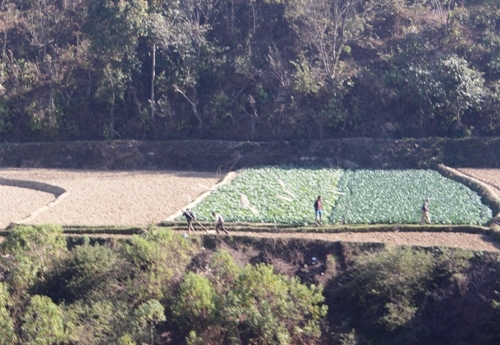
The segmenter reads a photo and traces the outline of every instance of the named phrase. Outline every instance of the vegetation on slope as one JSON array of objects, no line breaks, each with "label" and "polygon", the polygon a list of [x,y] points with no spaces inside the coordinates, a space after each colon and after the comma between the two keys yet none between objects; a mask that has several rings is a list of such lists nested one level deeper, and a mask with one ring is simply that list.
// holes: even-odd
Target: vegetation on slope
[{"label": "vegetation on slope", "polygon": [[497,293],[500,279],[498,255],[440,248],[384,248],[384,244],[353,244],[311,242],[295,240],[265,240],[224,236],[190,240],[168,231],[151,228],[144,235],[135,235],[126,240],[91,241],[85,237],[67,244],[58,226],[13,228],[0,248],[0,344],[196,344],[219,343],[246,344],[423,344],[498,344],[500,313]]},{"label": "vegetation on slope", "polygon": [[406,2],[395,0],[349,0],[345,1],[301,0],[214,1],[210,0],[163,1],[119,0],[30,1],[24,0],[1,0],[0,8],[0,140],[19,141],[131,138],[136,139],[206,138],[257,140],[364,136],[389,138],[439,136],[499,135],[499,113],[500,37],[497,26],[500,4],[496,1],[469,0],[458,2],[421,0]]},{"label": "vegetation on slope", "polygon": [[328,311],[323,302],[322,287],[318,285],[305,286],[295,277],[275,274],[272,267],[265,264],[238,266],[226,252],[216,252],[201,266],[192,265],[193,255],[202,250],[199,246],[170,231],[152,229],[143,235],[136,235],[124,242],[114,242],[103,245],[91,244],[88,238],[68,250],[60,228],[51,226],[37,227],[16,227],[1,246],[0,273],[0,343],[5,344],[145,344],[204,344],[224,341],[234,343],[287,344],[315,339],[321,335],[320,322]]}]

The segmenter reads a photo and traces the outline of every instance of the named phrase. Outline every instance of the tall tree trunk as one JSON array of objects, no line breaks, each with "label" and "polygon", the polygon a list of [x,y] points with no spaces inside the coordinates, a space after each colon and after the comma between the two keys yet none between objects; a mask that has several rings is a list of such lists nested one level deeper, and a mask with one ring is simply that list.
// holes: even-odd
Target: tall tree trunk
[{"label": "tall tree trunk", "polygon": [[155,82],[155,75],[156,55],[156,43],[153,43],[152,52],[152,61],[151,90],[150,104],[151,110],[151,121],[155,122],[154,121],[155,111],[155,88],[154,90]]}]

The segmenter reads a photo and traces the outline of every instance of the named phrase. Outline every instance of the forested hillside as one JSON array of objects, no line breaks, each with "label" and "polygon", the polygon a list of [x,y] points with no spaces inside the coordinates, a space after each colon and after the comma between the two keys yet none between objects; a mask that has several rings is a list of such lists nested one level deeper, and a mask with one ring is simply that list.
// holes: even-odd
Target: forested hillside
[{"label": "forested hillside", "polygon": [[292,240],[257,240],[236,236],[195,236],[186,238],[169,230],[151,227],[144,233],[122,240],[114,238],[106,240],[89,237],[66,237],[59,226],[20,226],[12,230],[0,246],[0,344],[130,345],[141,344],[160,345],[175,344],[198,345],[206,344],[361,345],[389,344],[394,345],[495,345],[499,344],[500,304],[498,299],[500,268],[498,254],[445,248],[396,248],[377,243],[370,244]]},{"label": "forested hillside", "polygon": [[462,137],[500,135],[500,31],[500,2],[493,0],[452,2],[443,0],[148,0],[0,0],[0,140],[11,141],[106,139],[179,139],[202,138],[250,140],[309,139],[358,136],[384,138],[440,136]]}]

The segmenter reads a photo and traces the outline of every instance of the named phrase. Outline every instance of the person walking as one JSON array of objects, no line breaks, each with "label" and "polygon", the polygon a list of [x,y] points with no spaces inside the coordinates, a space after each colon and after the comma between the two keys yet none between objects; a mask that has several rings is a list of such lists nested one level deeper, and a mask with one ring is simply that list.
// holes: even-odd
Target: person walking
[{"label": "person walking", "polygon": [[314,204],[315,216],[315,223],[318,225],[322,225],[322,203],[321,196],[318,196],[318,197]]},{"label": "person walking", "polygon": [[425,222],[430,224],[431,223],[430,214],[429,203],[430,199],[428,198],[426,198],[423,203],[422,208],[422,215],[421,219],[420,224],[422,224]]},{"label": "person walking", "polygon": [[212,214],[215,218],[216,228],[216,232],[219,233],[220,231],[221,230],[228,234],[228,231],[225,229],[224,224],[224,220],[221,214],[213,212],[212,213]]},{"label": "person walking", "polygon": [[196,218],[193,212],[188,208],[186,208],[186,209],[182,214],[186,219],[188,227],[188,233],[193,232],[194,235],[195,231],[192,222],[197,219]]}]

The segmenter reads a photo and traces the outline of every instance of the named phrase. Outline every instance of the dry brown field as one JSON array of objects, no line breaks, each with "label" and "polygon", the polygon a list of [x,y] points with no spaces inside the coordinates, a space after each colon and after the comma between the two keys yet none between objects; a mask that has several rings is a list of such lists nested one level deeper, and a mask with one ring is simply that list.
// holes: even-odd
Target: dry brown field
[{"label": "dry brown field", "polygon": [[[132,225],[143,226],[160,222],[186,205],[189,200],[193,200],[199,195],[208,190],[220,180],[214,173],[161,171],[80,171],[45,169],[0,169],[0,178],[37,181],[61,187],[67,190],[68,194],[57,204],[31,218],[27,223],[32,224],[52,223],[66,225]],[[55,195],[23,188],[0,186],[0,229],[13,222],[21,221],[55,199]]]},{"label": "dry brown field", "polygon": [[491,186],[496,193],[500,199],[500,169],[488,169],[466,168],[460,168],[459,171],[465,174],[483,182]]}]

